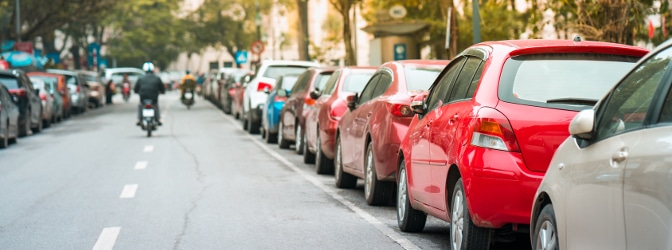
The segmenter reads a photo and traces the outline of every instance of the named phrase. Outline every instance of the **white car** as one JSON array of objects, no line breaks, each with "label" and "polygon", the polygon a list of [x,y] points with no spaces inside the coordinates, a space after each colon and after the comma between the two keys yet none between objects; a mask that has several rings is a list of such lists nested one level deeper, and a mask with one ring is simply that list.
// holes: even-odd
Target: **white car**
[{"label": "white car", "polygon": [[305,61],[274,61],[270,60],[262,62],[257,71],[253,80],[246,87],[243,100],[243,113],[242,115],[243,127],[252,134],[258,134],[260,131],[261,119],[263,107],[269,95],[264,91],[273,89],[276,80],[279,76],[290,75],[298,75],[302,73],[307,69],[313,67],[320,67],[321,65],[317,63]]},{"label": "white car", "polygon": [[105,69],[103,82],[108,82],[111,78],[118,87],[120,84],[124,74],[128,75],[128,78],[133,86],[141,76],[145,75],[145,73],[142,69],[129,67],[124,68],[109,68]]},{"label": "white car", "polygon": [[530,230],[533,249],[672,249],[672,90],[672,41],[668,41],[646,56],[592,109],[582,111],[576,115],[569,125],[570,137],[563,142],[556,151],[545,176],[536,194],[532,210]]}]

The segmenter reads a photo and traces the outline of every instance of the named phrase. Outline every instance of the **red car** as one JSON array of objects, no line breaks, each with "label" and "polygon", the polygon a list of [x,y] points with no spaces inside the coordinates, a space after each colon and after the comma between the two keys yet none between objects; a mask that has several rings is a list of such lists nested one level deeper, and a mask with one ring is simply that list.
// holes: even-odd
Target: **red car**
[{"label": "red car", "polygon": [[347,109],[346,95],[349,93],[360,93],[366,85],[370,78],[376,71],[377,67],[346,67],[335,71],[331,76],[322,90],[313,92],[309,95],[316,102],[306,117],[305,126],[305,135],[306,141],[305,145],[307,150],[304,154],[315,156],[316,172],[319,174],[332,174],[334,169],[333,165],[336,131],[339,121]]},{"label": "red car", "polygon": [[237,119],[241,119],[243,110],[244,93],[246,87],[253,77],[253,73],[249,73],[242,77],[239,84],[235,84],[231,94],[233,95],[232,106],[232,115]]},{"label": "red car", "polygon": [[348,94],[348,108],[339,123],[336,138],[335,179],[337,188],[352,188],[356,186],[357,178],[363,178],[365,182],[364,191],[366,202],[371,205],[383,205],[393,201],[397,168],[397,156],[400,144],[405,135],[414,114],[409,106],[413,97],[428,90],[431,84],[448,62],[440,60],[409,60],[384,63],[371,78],[360,94]]},{"label": "red car", "polygon": [[591,108],[610,88],[634,66],[635,62],[647,53],[645,49],[612,43],[562,40],[518,40],[480,43],[472,46],[461,53],[445,68],[433,84],[425,100],[421,96],[414,99],[411,107],[418,115],[414,117],[398,156],[397,201],[398,225],[403,232],[422,231],[428,214],[451,223],[451,242],[453,249],[486,249],[495,239],[515,240],[516,233],[528,230],[534,196],[555,150],[568,136],[568,124],[579,110]]},{"label": "red car", "polygon": [[63,100],[63,116],[68,119],[71,115],[71,100],[70,93],[67,87],[65,76],[57,74],[52,73],[38,72],[29,72],[26,74],[30,77],[38,77],[50,79],[56,79],[58,86],[58,92],[61,96]]}]

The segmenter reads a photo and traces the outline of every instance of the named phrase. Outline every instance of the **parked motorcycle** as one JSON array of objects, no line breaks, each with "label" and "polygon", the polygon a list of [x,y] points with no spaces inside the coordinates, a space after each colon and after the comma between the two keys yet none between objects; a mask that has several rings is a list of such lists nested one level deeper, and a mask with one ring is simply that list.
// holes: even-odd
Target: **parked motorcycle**
[{"label": "parked motorcycle", "polygon": [[151,137],[152,133],[152,131],[156,130],[158,126],[158,122],[156,118],[156,110],[153,104],[152,100],[143,100],[142,119],[141,124],[141,128],[146,131],[147,131],[147,137]]},{"label": "parked motorcycle", "polygon": [[187,109],[190,109],[193,104],[194,106],[195,101],[194,96],[194,90],[192,89],[188,90],[185,90],[184,96],[181,101],[182,101],[183,104],[187,106]]}]

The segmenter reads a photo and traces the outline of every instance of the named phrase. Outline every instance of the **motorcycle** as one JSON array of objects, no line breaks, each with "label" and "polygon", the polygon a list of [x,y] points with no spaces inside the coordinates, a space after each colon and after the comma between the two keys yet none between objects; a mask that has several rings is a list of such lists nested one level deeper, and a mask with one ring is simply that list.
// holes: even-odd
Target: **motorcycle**
[{"label": "motorcycle", "polygon": [[125,102],[129,102],[128,101],[130,97],[130,84],[126,83],[124,83],[122,87],[122,95]]},{"label": "motorcycle", "polygon": [[151,137],[152,133],[152,131],[156,130],[158,126],[158,122],[156,119],[156,113],[155,115],[156,110],[153,104],[152,100],[144,100],[143,103],[142,115],[141,128],[146,131],[147,131],[147,137]]},{"label": "motorcycle", "polygon": [[194,97],[194,93],[193,89],[188,89],[190,90],[185,90],[184,96],[181,101],[182,101],[183,104],[187,106],[187,109],[190,109],[191,106],[194,105],[195,102]]}]

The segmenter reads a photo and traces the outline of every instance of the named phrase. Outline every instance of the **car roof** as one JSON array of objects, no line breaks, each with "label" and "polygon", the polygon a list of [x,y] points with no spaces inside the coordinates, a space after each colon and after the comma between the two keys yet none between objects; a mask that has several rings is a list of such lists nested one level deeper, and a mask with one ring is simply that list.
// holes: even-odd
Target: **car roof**
[{"label": "car roof", "polygon": [[552,53],[589,53],[612,54],[642,57],[649,52],[646,49],[634,46],[614,43],[593,41],[554,40],[546,39],[528,39],[524,40],[508,40],[483,42],[473,46],[483,45],[492,47],[499,46],[509,47],[511,49],[510,56],[529,54]]},{"label": "car roof", "polygon": [[16,77],[18,73],[19,75],[21,71],[22,70],[14,69],[10,69],[8,70],[0,70],[0,73],[1,75],[10,76]]},{"label": "car roof", "polygon": [[77,73],[73,71],[68,70],[52,69],[47,69],[48,74],[49,73],[53,73],[72,76],[77,76]]},{"label": "car roof", "polygon": [[307,66],[311,67],[318,66],[322,66],[318,63],[309,61],[305,61],[285,60],[266,60],[261,63],[264,65],[272,66],[279,65],[284,65],[295,66],[293,65],[300,66]]}]

